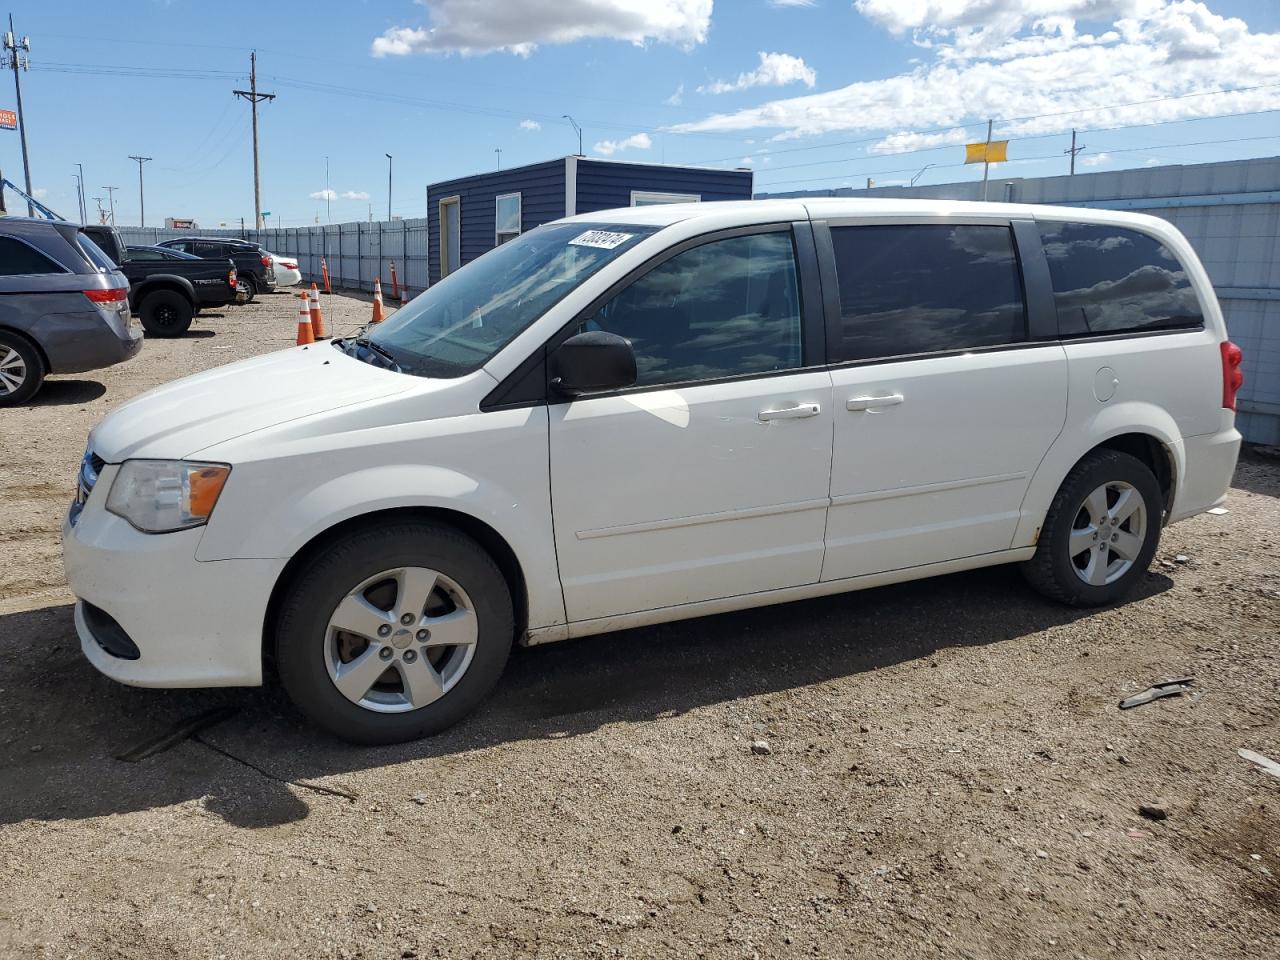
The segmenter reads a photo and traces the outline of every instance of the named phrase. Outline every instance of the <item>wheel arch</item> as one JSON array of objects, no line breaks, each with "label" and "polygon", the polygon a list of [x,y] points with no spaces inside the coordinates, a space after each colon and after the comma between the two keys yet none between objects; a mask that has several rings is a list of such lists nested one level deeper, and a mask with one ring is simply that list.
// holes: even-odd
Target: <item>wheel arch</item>
[{"label": "wheel arch", "polygon": [[507,583],[512,597],[516,640],[528,630],[529,614],[528,585],[523,569],[515,552],[505,538],[489,524],[470,514],[444,507],[428,506],[407,506],[375,510],[347,518],[317,533],[294,553],[280,573],[272,589],[264,616],[262,631],[262,648],[264,671],[270,663],[273,654],[272,637],[281,604],[304,564],[338,539],[356,530],[402,520],[426,520],[450,526],[474,540],[492,557]]},{"label": "wheel arch", "polygon": [[149,294],[159,291],[168,291],[178,293],[183,296],[194,309],[198,301],[192,284],[184,278],[168,275],[159,277],[149,278],[130,291],[130,304],[132,309],[137,310]]},{"label": "wheel arch", "polygon": [[48,374],[52,369],[50,359],[41,343],[35,338],[23,330],[0,323],[0,332],[14,336],[29,344],[35,351],[43,366],[44,373]]}]

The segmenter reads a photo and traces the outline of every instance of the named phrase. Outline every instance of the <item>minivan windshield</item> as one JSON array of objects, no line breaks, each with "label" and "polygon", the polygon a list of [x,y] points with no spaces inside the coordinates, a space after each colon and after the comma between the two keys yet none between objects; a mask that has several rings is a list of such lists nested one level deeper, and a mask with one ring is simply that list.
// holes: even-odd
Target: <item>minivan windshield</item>
[{"label": "minivan windshield", "polygon": [[659,229],[649,226],[572,222],[543,225],[496,248],[444,278],[372,330],[367,339],[405,373],[431,377],[458,377],[481,367],[538,318],[599,269]]}]

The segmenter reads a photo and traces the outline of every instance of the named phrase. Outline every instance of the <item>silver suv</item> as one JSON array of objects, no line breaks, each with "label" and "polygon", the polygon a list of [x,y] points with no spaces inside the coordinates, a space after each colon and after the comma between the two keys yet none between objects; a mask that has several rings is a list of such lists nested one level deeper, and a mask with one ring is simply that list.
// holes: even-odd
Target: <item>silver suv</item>
[{"label": "silver suv", "polygon": [[25,218],[0,218],[0,407],[24,404],[38,391],[48,373],[77,373],[114,365],[132,357],[140,350],[143,334],[140,324],[132,317],[129,305],[129,282],[110,259],[76,224]]}]

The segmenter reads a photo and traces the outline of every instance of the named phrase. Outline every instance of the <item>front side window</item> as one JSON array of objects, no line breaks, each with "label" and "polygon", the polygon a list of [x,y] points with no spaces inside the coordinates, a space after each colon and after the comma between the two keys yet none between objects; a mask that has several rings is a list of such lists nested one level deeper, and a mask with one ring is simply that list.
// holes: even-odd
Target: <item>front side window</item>
[{"label": "front side window", "polygon": [[1132,230],[1111,226],[1074,223],[1040,222],[1038,226],[1051,275],[1061,337],[1073,337],[1157,329],[1199,327],[1203,322],[1202,310],[1188,277],[1173,253],[1151,236]]},{"label": "front side window", "polygon": [[1020,272],[1011,230],[1007,226],[982,225],[913,224],[901,225],[837,227],[831,228],[840,295],[840,325],[829,346],[832,362],[853,361],[961,350],[1015,343],[1026,339],[1026,319]]},{"label": "front side window", "polygon": [[655,227],[619,223],[550,223],[522,235],[449,274],[376,327],[368,339],[405,372],[430,377],[457,377],[479,368],[584,280],[656,231]]},{"label": "front side window", "polygon": [[26,243],[10,237],[0,237],[0,275],[13,276],[49,274],[57,274],[67,272],[54,261]]},{"label": "front side window", "polygon": [[521,193],[513,193],[499,196],[495,200],[496,228],[495,245],[501,245],[513,239],[521,234]]},{"label": "front side window", "polygon": [[143,248],[127,248],[126,255],[126,259],[130,261],[159,261],[171,259],[157,250],[151,250]]},{"label": "front side window", "polygon": [[637,357],[638,387],[792,369],[802,366],[801,315],[795,255],[789,230],[712,241],[676,255],[644,275],[603,306],[586,324],[585,329],[601,329],[630,339]]}]

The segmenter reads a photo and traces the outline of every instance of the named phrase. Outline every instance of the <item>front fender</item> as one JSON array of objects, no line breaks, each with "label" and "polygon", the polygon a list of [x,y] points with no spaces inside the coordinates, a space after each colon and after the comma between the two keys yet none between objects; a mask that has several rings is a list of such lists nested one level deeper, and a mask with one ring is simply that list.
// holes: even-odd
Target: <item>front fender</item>
[{"label": "front fender", "polygon": [[1144,434],[1159,441],[1170,461],[1175,501],[1180,490],[1185,470],[1185,452],[1177,424],[1166,410],[1148,402],[1132,400],[1103,406],[1090,417],[1061,434],[1045,455],[1029,486],[1021,508],[1021,518],[1010,546],[1014,548],[1036,545],[1045,514],[1067,475],[1089,451],[1116,437],[1126,434]]}]

